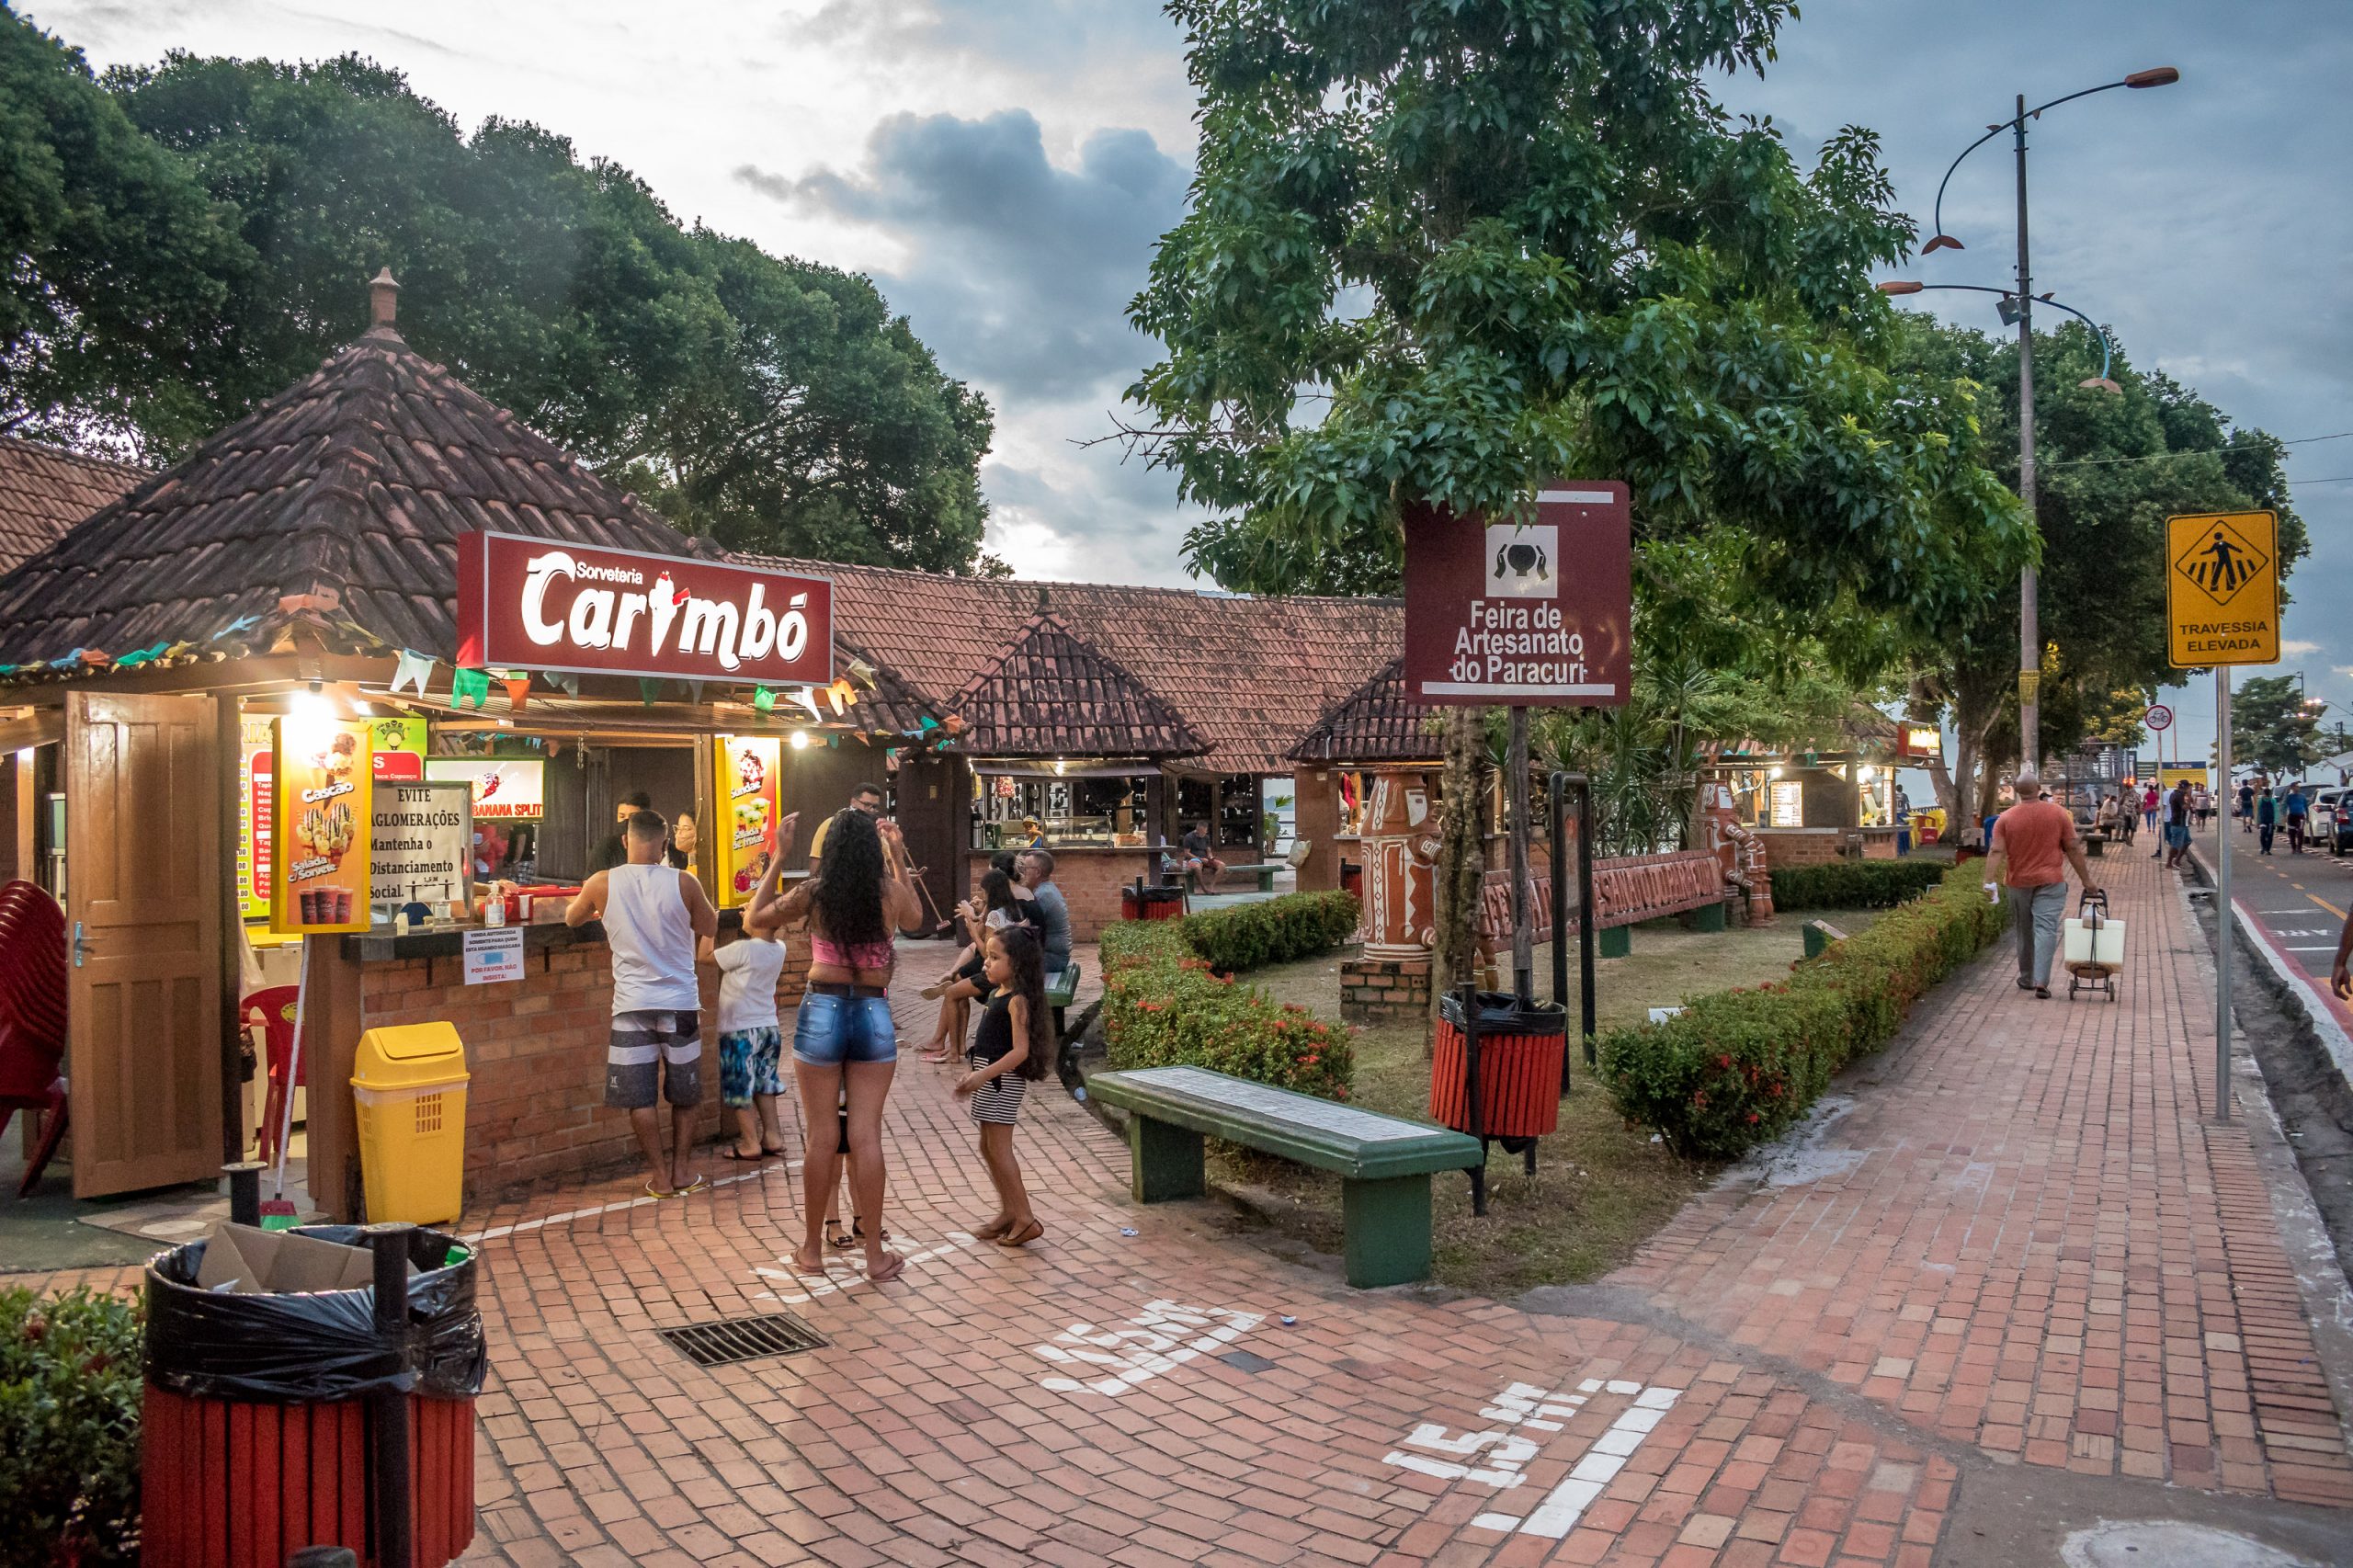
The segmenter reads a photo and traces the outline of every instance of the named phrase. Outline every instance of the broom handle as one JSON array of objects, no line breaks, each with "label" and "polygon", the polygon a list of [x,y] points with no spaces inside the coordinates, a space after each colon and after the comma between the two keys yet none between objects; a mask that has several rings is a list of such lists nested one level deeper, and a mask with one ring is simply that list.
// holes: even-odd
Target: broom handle
[{"label": "broom handle", "polygon": [[273,1198],[282,1198],[292,1118],[292,1097],[300,1074],[308,977],[308,938],[306,934],[299,939],[299,972],[293,1036],[281,1102],[281,1123],[278,1132],[275,1166]]}]

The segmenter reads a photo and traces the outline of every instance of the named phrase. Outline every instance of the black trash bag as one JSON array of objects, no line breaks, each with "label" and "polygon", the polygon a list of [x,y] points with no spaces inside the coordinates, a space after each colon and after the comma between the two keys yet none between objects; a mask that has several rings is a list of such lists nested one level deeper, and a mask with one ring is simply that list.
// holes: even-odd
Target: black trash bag
[{"label": "black trash bag", "polygon": [[[378,1392],[419,1391],[449,1398],[478,1395],[487,1371],[484,1335],[476,1302],[477,1250],[467,1246],[460,1262],[444,1263],[457,1238],[421,1228],[409,1236],[409,1259],[421,1270],[408,1280],[406,1344],[400,1352],[382,1344],[375,1326],[373,1289],[271,1295],[203,1290],[194,1286],[207,1244],[201,1240],[157,1254],[146,1268],[144,1373],[150,1382],[182,1396],[260,1403],[335,1403]],[[298,1228],[293,1233],[345,1244],[369,1244],[358,1226],[318,1225]]]},{"label": "black trash bag", "polygon": [[[1514,994],[1483,991],[1477,994],[1477,1028],[1481,1038],[1498,1035],[1559,1035],[1566,1033],[1566,1009],[1554,1004],[1538,1003],[1523,1010]],[[1464,1026],[1464,1016],[1460,993],[1449,990],[1440,996],[1440,1018],[1459,1029]]]}]

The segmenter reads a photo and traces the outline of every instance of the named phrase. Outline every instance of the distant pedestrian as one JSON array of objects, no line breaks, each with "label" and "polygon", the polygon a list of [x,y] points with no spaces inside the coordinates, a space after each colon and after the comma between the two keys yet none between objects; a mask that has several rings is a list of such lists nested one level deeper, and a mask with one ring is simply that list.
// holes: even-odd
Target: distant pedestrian
[{"label": "distant pedestrian", "polygon": [[998,1197],[999,1211],[988,1223],[973,1227],[973,1235],[1013,1249],[1042,1237],[1045,1230],[1031,1210],[1013,1145],[1013,1132],[1028,1085],[1043,1077],[1053,1048],[1045,1003],[1042,948],[1029,928],[1016,926],[992,933],[985,948],[985,975],[994,991],[966,1060],[971,1071],[954,1085],[957,1096],[971,1096],[971,1116],[979,1128],[979,1153]]},{"label": "distant pedestrian", "polygon": [[2251,782],[2242,780],[2237,792],[2242,832],[2250,833],[2254,831],[2254,809],[2256,791]]},{"label": "distant pedestrian", "polygon": [[[700,1189],[707,1178],[690,1169],[695,1110],[701,1104],[699,999],[696,965],[698,939],[716,937],[717,914],[698,881],[664,862],[667,825],[658,812],[641,809],[625,819],[626,862],[593,873],[565,911],[568,926],[602,921],[611,959],[612,983],[606,1105],[627,1112],[648,1166],[647,1195],[663,1199]],[[672,1154],[665,1161],[657,1100],[666,1097],[672,1110]]]},{"label": "distant pedestrian", "polygon": [[2259,855],[2269,856],[2272,851],[2278,819],[2278,802],[2270,788],[2267,785],[2257,797],[2255,805],[2256,829],[2259,838]]},{"label": "distant pedestrian", "polygon": [[2201,785],[2193,791],[2193,807],[2199,829],[2202,832],[2210,824],[2213,812],[2213,798],[2210,790]]},{"label": "distant pedestrian", "polygon": [[2157,784],[2152,783],[2145,787],[2141,802],[2143,826],[2154,833],[2158,825],[2157,819],[2162,799]]},{"label": "distant pedestrian", "polygon": [[2128,788],[2119,791],[2113,801],[2119,832],[2124,844],[2130,846],[2134,842],[2140,820],[2137,794],[2132,789]]},{"label": "distant pedestrian", "polygon": [[2291,854],[2300,855],[2303,852],[2303,844],[2309,818],[2309,801],[2299,780],[2290,784],[2283,803],[2283,815]]},{"label": "distant pedestrian", "polygon": [[2046,999],[2066,900],[2065,869],[2072,865],[2087,896],[2098,891],[2075,832],[2072,812],[2040,796],[2038,770],[2029,766],[2020,768],[2017,782],[2018,802],[2002,812],[1995,824],[1988,862],[1989,876],[2006,887],[2018,937],[2018,986]]},{"label": "distant pedestrian", "polygon": [[2339,1000],[2353,1002],[2353,972],[2348,972],[2348,964],[2353,964],[2353,914],[2348,914],[2341,932],[2331,971],[2331,988]]},{"label": "distant pedestrian", "polygon": [[2096,812],[2096,826],[2104,838],[2117,836],[2119,833],[2120,807],[2117,798],[2113,796],[2102,796]]},{"label": "distant pedestrian", "polygon": [[2166,800],[2164,846],[2166,853],[2165,867],[2169,869],[2177,869],[2190,844],[2191,793],[2188,780],[2179,782]]}]

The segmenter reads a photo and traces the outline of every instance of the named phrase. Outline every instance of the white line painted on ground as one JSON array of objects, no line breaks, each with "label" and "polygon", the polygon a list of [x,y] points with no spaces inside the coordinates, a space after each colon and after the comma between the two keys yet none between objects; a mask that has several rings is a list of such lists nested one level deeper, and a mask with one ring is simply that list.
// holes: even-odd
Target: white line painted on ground
[{"label": "white line painted on ground", "polygon": [[[1678,1399],[1681,1389],[1646,1386],[1632,1381],[1586,1378],[1572,1392],[1549,1392],[1535,1385],[1513,1382],[1479,1414],[1503,1426],[1457,1434],[1436,1421],[1418,1424],[1382,1461],[1386,1464],[1438,1479],[1471,1483],[1499,1493],[1518,1488],[1526,1479],[1522,1471],[1538,1453],[1539,1443],[1521,1431],[1561,1432],[1596,1393],[1631,1397],[1632,1401],[1592,1444],[1567,1475],[1525,1517],[1498,1512],[1481,1513],[1472,1522],[1472,1528],[1556,1540],[1564,1538]],[[1483,1463],[1466,1463],[1476,1455]]]},{"label": "white line painted on ground", "polygon": [[[1089,1323],[1074,1324],[1051,1343],[1032,1346],[1034,1353],[1057,1365],[1084,1365],[1115,1369],[1112,1376],[1088,1381],[1055,1376],[1040,1378],[1040,1386],[1057,1392],[1088,1392],[1115,1397],[1180,1365],[1229,1345],[1263,1322],[1265,1315],[1223,1308],[1186,1306],[1165,1299],[1154,1299],[1124,1327],[1098,1333]],[[1182,1335],[1196,1331],[1199,1336],[1187,1341]]]},{"label": "white line painted on ground", "polygon": [[[1565,1537],[1679,1397],[1680,1390],[1614,1381],[1605,1385],[1609,1392],[1633,1392],[1634,1403],[1622,1412],[1552,1492],[1524,1519],[1498,1513],[1481,1514],[1472,1522],[1475,1527],[1558,1540]],[[1580,1388],[1596,1388],[1597,1380],[1587,1380]]]},{"label": "white line painted on ground", "polygon": [[458,1239],[472,1245],[609,1213],[619,1212],[672,1200],[684,1200],[718,1188],[784,1172],[789,1165],[780,1160],[776,1165],[709,1180],[704,1187],[681,1198],[659,1199],[644,1194],[609,1203],[566,1210],[535,1219],[460,1234]]},{"label": "white line painted on ground", "polygon": [[[870,1283],[863,1272],[857,1272],[837,1282],[829,1273],[811,1277],[790,1268],[790,1254],[777,1259],[785,1267],[756,1267],[753,1273],[764,1278],[796,1287],[796,1291],[763,1291],[753,1295],[754,1300],[772,1300],[787,1305],[806,1303],[822,1297],[844,1293],[856,1286]],[[941,1244],[905,1255],[904,1265],[907,1268],[975,1245],[977,1238],[960,1231],[950,1231]],[[893,1239],[909,1242],[913,1237],[898,1237]],[[851,1261],[846,1254],[843,1262]]]}]

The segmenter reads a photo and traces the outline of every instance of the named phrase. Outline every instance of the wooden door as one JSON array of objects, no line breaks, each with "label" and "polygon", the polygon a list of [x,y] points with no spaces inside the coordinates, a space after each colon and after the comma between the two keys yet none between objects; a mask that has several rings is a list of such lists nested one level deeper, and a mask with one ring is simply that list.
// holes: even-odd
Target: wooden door
[{"label": "wooden door", "polygon": [[69,1068],[75,1197],[86,1198],[210,1177],[221,1164],[222,1112],[220,788],[214,703],[210,697],[123,696],[70,693],[66,708],[67,917],[71,957]]}]

